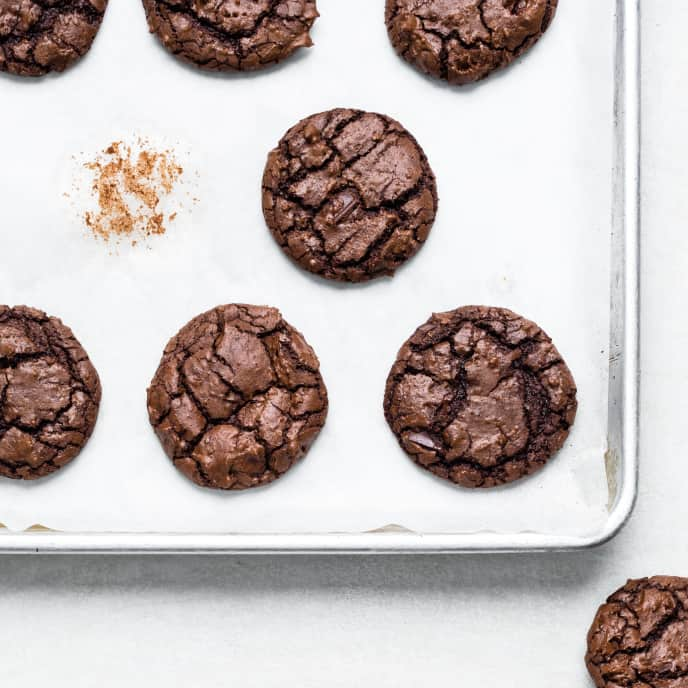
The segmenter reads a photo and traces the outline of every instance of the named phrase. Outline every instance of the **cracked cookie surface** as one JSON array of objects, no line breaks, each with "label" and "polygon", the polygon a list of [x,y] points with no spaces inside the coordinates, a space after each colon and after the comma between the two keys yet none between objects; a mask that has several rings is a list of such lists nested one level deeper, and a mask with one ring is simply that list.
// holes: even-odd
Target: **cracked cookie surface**
[{"label": "cracked cookie surface", "polygon": [[435,178],[424,152],[410,133],[394,120],[384,115],[348,109],[336,109],[308,117],[289,130],[277,147],[269,155],[263,178],[263,209],[266,222],[274,238],[288,256],[304,269],[330,279],[353,282],[365,281],[384,275],[393,275],[396,269],[417,253],[429,235],[436,215],[438,202]]},{"label": "cracked cookie surface", "polygon": [[0,0],[0,70],[22,76],[42,76],[50,72],[62,72],[88,52],[95,38],[103,18],[108,0]]},{"label": "cracked cookie surface", "polygon": [[478,306],[469,306],[432,316],[402,347],[387,380],[384,405],[386,419],[406,453],[421,467],[444,479],[468,488],[487,488],[509,483],[540,470],[550,457],[563,446],[577,411],[576,388],[572,375],[548,336],[535,324],[506,309]]},{"label": "cracked cookie surface", "polygon": [[10,478],[31,480],[46,476],[58,470],[77,456],[90,437],[96,422],[101,396],[101,388],[98,376],[86,353],[69,329],[59,320],[40,311],[22,306],[11,308],[0,305],[0,475]]},{"label": "cracked cookie surface", "polygon": [[631,581],[608,598],[598,611],[588,634],[588,647],[585,662],[597,688],[685,688],[688,684],[688,578],[658,576]]},{"label": "cracked cookie surface", "polygon": [[318,15],[316,0],[143,0],[150,31],[156,34],[166,48],[179,58],[204,69],[215,71],[247,71],[259,69],[283,60],[300,48],[312,46],[310,31]]},{"label": "cracked cookie surface", "polygon": [[194,318],[168,344],[148,392],[148,409],[150,420],[167,454],[182,473],[200,486],[229,490],[239,490],[268,484],[282,475],[304,456],[324,425],[328,407],[327,391],[319,370],[319,360],[301,334],[285,321],[278,310],[270,307],[232,304],[218,307]]},{"label": "cracked cookie surface", "polygon": [[535,44],[552,23],[559,0],[386,0],[386,21],[389,37],[397,53],[408,62],[427,74],[458,85],[462,85],[482,80],[495,71],[506,67]]}]

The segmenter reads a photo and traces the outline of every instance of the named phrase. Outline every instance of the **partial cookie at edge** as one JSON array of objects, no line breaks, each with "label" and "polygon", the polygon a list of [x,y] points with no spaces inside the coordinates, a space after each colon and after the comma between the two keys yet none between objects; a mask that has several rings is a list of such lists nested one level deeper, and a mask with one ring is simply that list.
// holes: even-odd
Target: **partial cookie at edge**
[{"label": "partial cookie at edge", "polygon": [[59,5],[51,0],[1,0],[0,5],[0,72],[7,72],[20,76],[43,76],[51,72],[62,72],[81,58],[89,51],[100,27],[107,5],[107,0],[63,0]]},{"label": "partial cookie at edge", "polygon": [[101,397],[101,389],[98,375],[84,350],[69,329],[57,318],[49,317],[41,311],[21,306],[13,308],[0,305],[0,475],[9,478],[31,480],[49,475],[73,460],[85,446],[95,426]]},{"label": "partial cookie at edge", "polygon": [[587,641],[586,666],[597,688],[679,688],[688,685],[688,579],[669,576],[655,576],[631,581],[611,595],[599,609],[588,633]]},{"label": "partial cookie at edge", "polygon": [[249,71],[258,70],[286,59],[300,48],[312,46],[310,31],[318,15],[316,0],[220,0],[211,5],[194,0],[143,0],[149,28],[169,51],[179,58],[202,69],[213,71]]},{"label": "partial cookie at edge", "polygon": [[445,80],[452,84],[463,85],[482,80],[494,72],[505,68],[531,48],[550,26],[557,8],[558,0],[516,0],[508,3],[502,0],[386,0],[385,19],[391,43],[401,57],[428,75]]}]

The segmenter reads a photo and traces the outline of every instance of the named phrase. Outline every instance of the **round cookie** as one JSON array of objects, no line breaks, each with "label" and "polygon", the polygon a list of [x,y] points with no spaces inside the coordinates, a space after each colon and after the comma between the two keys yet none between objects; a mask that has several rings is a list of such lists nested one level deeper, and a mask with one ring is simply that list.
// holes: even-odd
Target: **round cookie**
[{"label": "round cookie", "polygon": [[263,179],[263,211],[268,226],[275,239],[289,257],[305,269],[329,279],[353,282],[362,282],[384,275],[390,275],[419,250],[427,238],[435,219],[438,201],[435,178],[424,152],[410,133],[394,120],[384,115],[348,109],[336,109],[309,117],[290,129],[269,156]]},{"label": "round cookie", "polygon": [[548,28],[554,17],[559,0],[386,0],[386,21],[389,37],[397,53],[408,62],[431,76],[459,85],[475,82],[485,78],[491,73],[507,66],[534,45]]},{"label": "round cookie", "polygon": [[58,470],[75,458],[87,442],[95,426],[101,397],[101,388],[98,376],[86,353],[69,329],[57,318],[49,317],[41,311],[21,306],[13,308],[0,305],[0,475],[10,478],[31,480],[46,476]]},{"label": "round cookie", "polygon": [[577,411],[576,388],[572,375],[548,336],[535,324],[506,309],[469,305],[453,311],[433,315],[402,347],[387,380],[384,405],[386,419],[406,453],[420,466],[440,477],[469,488],[486,488],[506,484],[538,471],[566,440]]},{"label": "round cookie", "polygon": [[247,71],[260,69],[283,60],[300,48],[313,46],[309,33],[318,15],[316,0],[199,0],[143,0],[150,31],[156,34],[165,47],[176,56],[203,69],[214,71]]},{"label": "round cookie", "polygon": [[608,598],[598,611],[588,634],[588,647],[585,663],[597,688],[679,688],[688,685],[688,578],[658,576],[631,581]]},{"label": "round cookie", "polygon": [[61,72],[85,55],[91,47],[102,21],[108,0],[0,0],[0,70],[22,76],[41,76],[51,72]]},{"label": "round cookie", "polygon": [[270,307],[232,304],[218,307],[193,319],[168,344],[148,392],[148,409],[150,420],[166,452],[178,469],[200,486],[228,490],[239,490],[268,484],[282,475],[304,456],[324,425],[328,407],[327,391],[319,370],[318,358],[301,334],[285,321],[278,310]]}]

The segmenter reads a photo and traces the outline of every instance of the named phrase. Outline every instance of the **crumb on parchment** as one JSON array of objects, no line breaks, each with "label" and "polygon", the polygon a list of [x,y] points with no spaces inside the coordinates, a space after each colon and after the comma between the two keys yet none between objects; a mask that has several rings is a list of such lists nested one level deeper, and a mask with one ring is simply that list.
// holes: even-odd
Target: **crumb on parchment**
[{"label": "crumb on parchment", "polygon": [[96,154],[94,158],[83,163],[83,168],[92,175],[91,188],[96,208],[83,212],[84,222],[94,236],[107,242],[127,240],[135,247],[143,239],[164,234],[177,216],[177,212],[165,213],[162,208],[181,182],[184,171],[172,149],[155,150],[147,140],[139,137],[133,146],[117,140]]}]

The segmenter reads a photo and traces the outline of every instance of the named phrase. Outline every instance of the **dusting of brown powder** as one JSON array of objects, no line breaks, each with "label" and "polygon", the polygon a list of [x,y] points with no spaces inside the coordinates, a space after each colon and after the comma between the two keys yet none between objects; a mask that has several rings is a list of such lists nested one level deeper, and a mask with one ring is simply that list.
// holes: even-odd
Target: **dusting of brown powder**
[{"label": "dusting of brown powder", "polygon": [[[167,230],[165,216],[160,208],[162,200],[173,192],[183,173],[172,150],[154,151],[146,140],[139,139],[135,150],[122,142],[114,142],[97,154],[94,160],[83,163],[84,168],[93,174],[92,190],[97,204],[96,210],[85,212],[84,219],[87,226],[95,236],[106,241],[128,239],[134,247],[143,238],[164,234]],[[167,216],[167,223],[175,220],[176,212]]]}]

